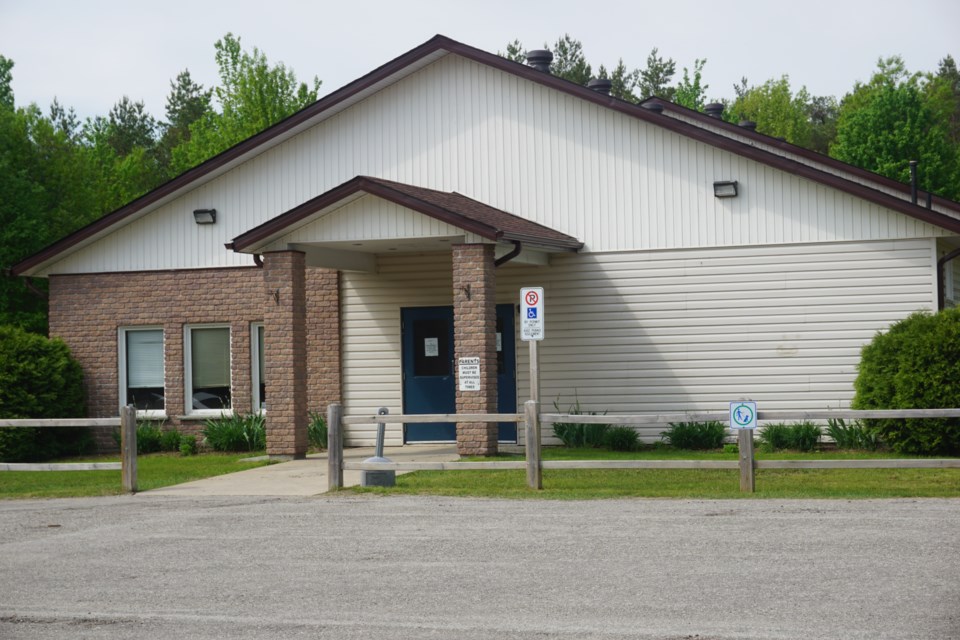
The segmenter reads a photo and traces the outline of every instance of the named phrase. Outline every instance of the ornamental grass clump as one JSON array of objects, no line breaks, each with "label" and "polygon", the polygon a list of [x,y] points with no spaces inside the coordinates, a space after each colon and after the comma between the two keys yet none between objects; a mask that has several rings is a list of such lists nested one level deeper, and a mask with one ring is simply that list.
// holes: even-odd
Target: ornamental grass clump
[{"label": "ornamental grass clump", "polygon": [[[564,446],[571,448],[596,448],[604,446],[605,440],[611,427],[609,424],[567,423],[553,423],[554,435],[563,442]],[[605,413],[583,411],[578,399],[568,409],[565,413],[572,415],[604,415]],[[554,407],[557,413],[564,413],[560,408],[557,401],[554,401]]]},{"label": "ornamental grass clump", "polygon": [[661,433],[662,440],[672,447],[679,449],[702,450],[718,449],[722,446],[727,427],[721,421],[707,421],[705,422],[692,422],[670,423],[668,429]]},{"label": "ornamental grass clump", "polygon": [[204,443],[215,451],[228,452],[247,452],[264,450],[266,446],[265,419],[262,414],[232,414],[213,419],[207,420],[203,429]]},{"label": "ornamental grass clump", "polygon": [[762,450],[769,451],[794,450],[804,452],[810,452],[815,450],[822,434],[819,426],[809,421],[805,421],[791,424],[777,423],[765,425],[759,435]]},{"label": "ornamental grass clump", "polygon": [[876,451],[881,445],[881,441],[877,433],[869,430],[858,420],[848,424],[842,419],[836,419],[830,418],[828,422],[826,433],[835,443],[838,449],[857,450]]},{"label": "ornamental grass clump", "polygon": [[309,419],[308,428],[307,432],[309,445],[318,450],[326,450],[328,442],[328,431],[325,418],[320,412],[311,411],[308,413]]},{"label": "ornamental grass clump", "polygon": [[625,426],[611,426],[604,436],[604,446],[614,451],[622,451],[629,452],[636,451],[639,447],[639,437],[635,429]]}]

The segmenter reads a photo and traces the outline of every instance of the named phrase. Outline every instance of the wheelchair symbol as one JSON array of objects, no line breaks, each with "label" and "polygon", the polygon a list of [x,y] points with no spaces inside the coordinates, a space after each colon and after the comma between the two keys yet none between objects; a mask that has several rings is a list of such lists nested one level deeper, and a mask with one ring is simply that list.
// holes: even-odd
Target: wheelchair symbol
[{"label": "wheelchair symbol", "polygon": [[537,308],[535,307],[531,307],[527,309],[527,318],[530,319],[536,319],[537,317]]}]

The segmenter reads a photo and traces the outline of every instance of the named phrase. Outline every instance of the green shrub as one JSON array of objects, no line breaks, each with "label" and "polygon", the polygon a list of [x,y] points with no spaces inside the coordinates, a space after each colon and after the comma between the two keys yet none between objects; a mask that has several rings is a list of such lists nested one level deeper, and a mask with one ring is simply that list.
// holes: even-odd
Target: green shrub
[{"label": "green shrub", "polygon": [[671,423],[668,429],[661,433],[661,437],[666,443],[675,448],[697,450],[719,449],[722,445],[727,428],[721,421],[708,421],[706,422],[695,422]]},{"label": "green shrub", "polygon": [[822,434],[820,427],[812,422],[805,421],[791,425],[790,431],[792,448],[804,452],[814,451],[816,449]]},{"label": "green shrub", "polygon": [[806,421],[792,424],[777,423],[765,425],[758,436],[762,447],[765,451],[795,450],[806,452],[815,450],[821,435],[820,427],[812,422]]},{"label": "green shrub", "polygon": [[234,414],[232,415],[223,415],[219,418],[207,420],[203,431],[204,442],[214,450],[224,452],[237,452],[258,451],[266,448],[265,420],[262,414]]},{"label": "green shrub", "polygon": [[[72,358],[66,345],[59,339],[51,339],[10,326],[0,326],[0,418],[13,419],[75,418],[84,416],[85,410],[82,387],[82,372],[78,363]],[[0,430],[0,462],[39,461],[70,455],[81,455],[92,450],[95,443],[86,428],[10,428]]]},{"label": "green shrub", "polygon": [[827,435],[833,439],[838,449],[850,449],[876,451],[881,446],[881,441],[877,433],[869,430],[859,421],[854,421],[849,425],[842,419],[832,419],[828,419]]},{"label": "green shrub", "polygon": [[140,455],[162,451],[162,442],[163,434],[160,422],[146,421],[138,423],[136,432],[137,442],[137,454]]},{"label": "green shrub", "polygon": [[185,435],[180,438],[179,449],[181,456],[191,456],[197,454],[197,438],[193,435]]},{"label": "green shrub", "polygon": [[170,429],[162,431],[160,442],[160,447],[162,451],[169,452],[174,452],[179,451],[182,438],[182,436],[178,430],[174,428],[170,428]]},{"label": "green shrub", "polygon": [[[586,447],[595,448],[603,446],[605,441],[606,435],[610,428],[610,424],[560,423],[553,423],[554,435],[563,442],[564,446],[574,448]],[[602,415],[606,413],[589,412],[582,410],[578,398],[575,403],[569,407],[566,412],[561,411],[558,401],[554,401],[554,407],[557,413],[565,413],[573,415]]]},{"label": "green shrub", "polygon": [[728,443],[723,445],[722,452],[729,454],[729,453],[738,454],[739,452],[739,448],[738,444],[734,443]]},{"label": "green shrub", "polygon": [[763,449],[769,451],[774,451],[790,449],[792,443],[789,425],[782,423],[766,424],[760,431],[758,439]]},{"label": "green shrub", "polygon": [[325,418],[321,413],[312,411],[308,413],[310,421],[308,427],[308,439],[309,445],[319,450],[326,450],[328,442],[328,432]]},{"label": "green shrub", "polygon": [[[887,332],[878,334],[862,349],[852,406],[856,409],[903,409],[960,408],[960,309],[955,308],[934,314],[918,312],[891,326]],[[960,418],[943,419],[873,419],[864,421],[867,429],[879,435],[893,450],[903,453],[929,455],[960,455]]]},{"label": "green shrub", "polygon": [[636,431],[632,428],[625,426],[611,426],[607,431],[604,437],[604,445],[608,448],[614,451],[634,451],[638,449],[639,445],[639,437]]}]

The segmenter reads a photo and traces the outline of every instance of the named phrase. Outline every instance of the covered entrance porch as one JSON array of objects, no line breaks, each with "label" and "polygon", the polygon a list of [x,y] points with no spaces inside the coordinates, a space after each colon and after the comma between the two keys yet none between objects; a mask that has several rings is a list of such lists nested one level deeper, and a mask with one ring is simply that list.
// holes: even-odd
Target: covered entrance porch
[{"label": "covered entrance porch", "polygon": [[[519,286],[544,273],[551,253],[577,251],[582,245],[574,238],[461,195],[360,176],[235,238],[230,249],[262,256],[267,294],[264,308],[268,454],[301,457],[306,453],[307,392],[303,338],[306,314],[305,270],[317,267],[340,270],[341,376],[345,411],[369,413],[384,405],[393,413],[453,413],[437,409],[452,406],[456,413],[492,413],[516,410],[517,386],[514,316]],[[491,455],[497,452],[499,440],[516,441],[516,435],[494,423],[472,423],[430,434],[417,428],[388,431],[388,444],[447,441],[454,436],[461,455]],[[373,432],[360,430],[346,433],[347,445],[372,444]],[[467,381],[458,375],[463,359],[474,367]]]}]

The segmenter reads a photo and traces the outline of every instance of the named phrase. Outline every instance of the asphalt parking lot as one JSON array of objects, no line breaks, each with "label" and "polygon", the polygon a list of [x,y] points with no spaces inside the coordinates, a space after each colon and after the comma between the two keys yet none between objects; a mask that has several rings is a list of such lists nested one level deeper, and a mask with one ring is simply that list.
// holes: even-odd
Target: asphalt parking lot
[{"label": "asphalt parking lot", "polygon": [[538,638],[960,638],[960,500],[808,501],[748,500],[720,501],[627,500],[565,502],[336,495],[316,497],[130,497],[0,502],[0,638]]}]

